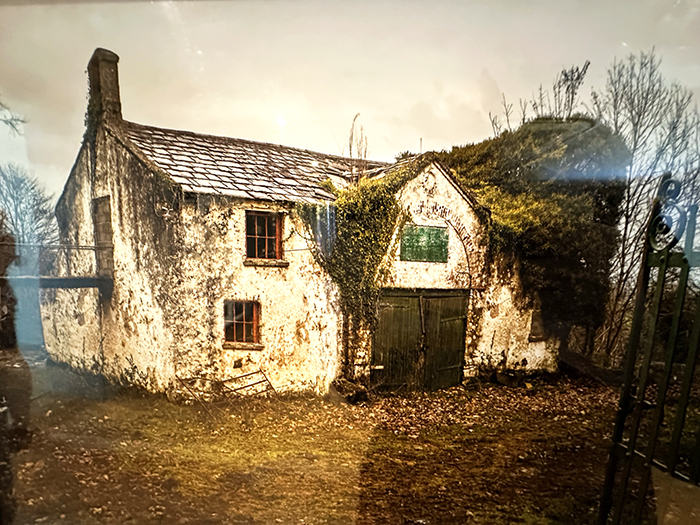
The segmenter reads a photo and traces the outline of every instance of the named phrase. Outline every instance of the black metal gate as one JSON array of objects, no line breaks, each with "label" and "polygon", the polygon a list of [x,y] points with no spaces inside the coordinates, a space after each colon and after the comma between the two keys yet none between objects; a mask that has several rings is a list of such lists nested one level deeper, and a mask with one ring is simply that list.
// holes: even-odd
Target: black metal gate
[{"label": "black metal gate", "polygon": [[[688,507],[700,502],[700,492],[688,498],[689,491],[696,491],[700,478],[700,379],[696,370],[700,332],[700,251],[695,251],[697,204],[686,207],[680,205],[681,185],[667,173],[662,179],[652,213],[639,275],[637,294],[624,369],[624,379],[612,440],[599,516],[599,524],[650,523],[663,523],[670,513],[675,513],[679,523],[700,523],[700,516],[690,517],[696,511]],[[680,484],[687,496],[669,507],[669,493]]]},{"label": "black metal gate", "polygon": [[468,290],[386,290],[380,300],[378,325],[374,337],[370,381],[375,385],[393,389],[404,386],[410,389],[423,389],[435,390],[459,384],[462,379],[464,360]]}]

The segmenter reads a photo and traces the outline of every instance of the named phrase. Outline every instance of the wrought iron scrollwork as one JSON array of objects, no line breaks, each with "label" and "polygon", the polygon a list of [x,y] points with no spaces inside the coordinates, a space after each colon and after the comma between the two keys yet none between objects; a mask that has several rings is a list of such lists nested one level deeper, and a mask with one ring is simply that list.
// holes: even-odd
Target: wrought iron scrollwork
[{"label": "wrought iron scrollwork", "polygon": [[655,251],[660,251],[673,248],[681,239],[685,230],[687,218],[687,212],[684,207],[679,204],[677,200],[681,192],[681,183],[677,180],[672,178],[670,172],[663,175],[656,198],[653,215],[649,229],[649,240],[651,248]]}]

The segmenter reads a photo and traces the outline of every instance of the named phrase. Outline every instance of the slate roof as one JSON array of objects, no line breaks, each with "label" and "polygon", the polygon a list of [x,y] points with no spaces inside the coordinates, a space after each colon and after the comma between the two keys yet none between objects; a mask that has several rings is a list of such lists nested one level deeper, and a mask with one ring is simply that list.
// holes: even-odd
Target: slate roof
[{"label": "slate roof", "polygon": [[[232,138],[199,134],[191,132],[158,128],[122,121],[122,128],[131,142],[135,145],[160,169],[189,192],[226,195],[246,199],[280,201],[313,202],[335,200],[334,196],[321,187],[320,183],[329,178],[350,179],[353,159],[279,145]],[[388,163],[367,161],[367,169],[381,171]]]}]

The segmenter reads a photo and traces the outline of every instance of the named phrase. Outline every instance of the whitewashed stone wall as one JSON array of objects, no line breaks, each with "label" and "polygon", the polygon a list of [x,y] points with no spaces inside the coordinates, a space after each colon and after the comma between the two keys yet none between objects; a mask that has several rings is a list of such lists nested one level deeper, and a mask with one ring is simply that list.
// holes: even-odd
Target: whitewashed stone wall
[{"label": "whitewashed stone wall", "polygon": [[[448,231],[448,263],[400,261],[400,232],[397,228],[388,254],[382,264],[387,276],[382,285],[392,288],[456,289],[471,288],[465,343],[465,375],[474,375],[490,370],[554,371],[557,367],[558,340],[551,338],[531,341],[531,324],[537,301],[519,301],[521,287],[515,270],[507,276],[499,276],[497,266],[488,256],[488,242],[486,226],[470,203],[470,197],[463,194],[453,181],[433,163],[401,189],[397,197],[403,209],[407,211],[411,222],[418,226],[446,227]],[[366,368],[369,352],[360,354],[364,359],[360,364]]]},{"label": "whitewashed stone wall", "polygon": [[[183,256],[180,269],[183,285],[178,296],[187,315],[181,318],[175,331],[182,342],[177,361],[177,369],[184,375],[214,375],[225,379],[262,368],[277,390],[311,390],[324,394],[340,369],[341,318],[339,312],[337,288],[313,258],[308,239],[310,235],[290,208],[272,203],[213,199],[204,212],[201,206],[189,205],[182,208],[183,232]],[[245,265],[245,210],[266,211],[284,214],[283,252],[287,267]],[[231,349],[224,342],[224,300],[257,301],[261,307],[259,327],[261,350]]]},{"label": "whitewashed stone wall", "polygon": [[472,299],[472,306],[479,311],[479,320],[475,331],[471,335],[471,350],[466,353],[466,372],[474,374],[490,370],[531,372],[540,371],[552,372],[557,369],[559,341],[553,337],[533,337],[533,320],[537,314],[536,301],[526,302],[520,295],[520,283],[515,272],[510,272],[507,278],[498,275],[497,264],[491,267],[491,280],[485,291],[477,291]]},{"label": "whitewashed stone wall", "polygon": [[[89,143],[85,142],[57,207],[62,245],[95,245],[93,218],[93,199],[109,195],[114,249],[113,292],[111,297],[101,297],[96,288],[47,290],[42,295],[42,318],[47,351],[52,358],[81,369],[104,373],[110,379],[140,386],[152,391],[166,391],[173,383],[173,364],[170,338],[158,295],[164,282],[158,280],[164,273],[164,262],[151,243],[158,237],[152,229],[159,218],[148,219],[153,213],[153,200],[158,180],[123,147],[113,134],[103,129],[98,130],[96,154],[92,155]],[[83,250],[67,250],[59,259],[58,276],[88,276],[96,274],[95,252]]]},{"label": "whitewashed stone wall", "polygon": [[[173,391],[180,388],[177,377],[205,376],[214,379],[225,379],[262,368],[280,390],[314,390],[323,394],[340,369],[340,319],[337,289],[314,260],[300,222],[285,207],[215,198],[207,208],[183,202],[176,186],[135,154],[118,130],[99,129],[94,166],[90,163],[90,147],[84,146],[69,179],[58,211],[66,217],[61,227],[62,243],[94,245],[92,199],[110,195],[114,251],[114,286],[111,298],[101,300],[96,289],[51,290],[43,293],[42,312],[47,349],[52,358],[78,368],[104,373],[108,378],[155,391]],[[251,207],[286,213],[283,238],[287,267],[244,266],[245,240],[245,210]],[[253,300],[259,302],[261,350],[233,350],[224,348],[223,300]],[[60,275],[95,275],[95,258],[92,252],[70,252],[58,270]]]},{"label": "whitewashed stone wall", "polygon": [[408,212],[410,222],[418,226],[429,226],[446,227],[448,232],[448,263],[417,262],[400,260],[400,232],[398,228],[395,232],[391,250],[387,256],[391,259],[384,262],[389,271],[389,276],[386,282],[386,287],[443,289],[466,288],[479,285],[484,277],[483,270],[485,247],[485,229],[477,215],[453,182],[436,166],[436,165],[431,164],[420,174],[405,185],[397,196],[400,206]]},{"label": "whitewashed stone wall", "polygon": [[[46,347],[49,353],[55,360],[92,371],[100,371],[102,366],[100,339],[101,311],[97,289],[57,290],[41,290],[42,314],[42,323]],[[83,146],[79,153],[74,167],[64,190],[64,199],[70,200],[73,204],[74,215],[78,222],[90,220],[91,195],[89,173],[89,152],[87,147]],[[71,250],[64,252],[58,252],[54,263],[60,276],[83,275],[95,275],[95,259],[93,251]],[[62,227],[62,243],[74,246],[93,246],[93,232],[80,228],[65,215],[59,215],[59,223]]]}]

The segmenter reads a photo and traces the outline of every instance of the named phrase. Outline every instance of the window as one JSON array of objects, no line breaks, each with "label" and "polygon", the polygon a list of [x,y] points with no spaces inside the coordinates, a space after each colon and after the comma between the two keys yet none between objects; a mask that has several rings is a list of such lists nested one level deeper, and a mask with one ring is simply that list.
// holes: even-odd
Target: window
[{"label": "window", "polygon": [[272,213],[258,212],[247,211],[246,214],[246,256],[250,259],[282,259],[281,235],[282,225],[281,215]]},{"label": "window", "polygon": [[446,263],[448,258],[448,233],[447,228],[441,227],[434,227],[406,225],[402,233],[400,253],[400,259],[403,261],[437,262]]},{"label": "window", "polygon": [[226,342],[243,343],[259,343],[259,303],[250,301],[224,301],[224,329]]},{"label": "window", "polygon": [[100,275],[111,275],[114,267],[113,256],[113,233],[111,219],[111,211],[110,196],[99,197],[93,200],[93,212],[94,234],[96,249],[95,253],[96,257],[97,273]]}]

